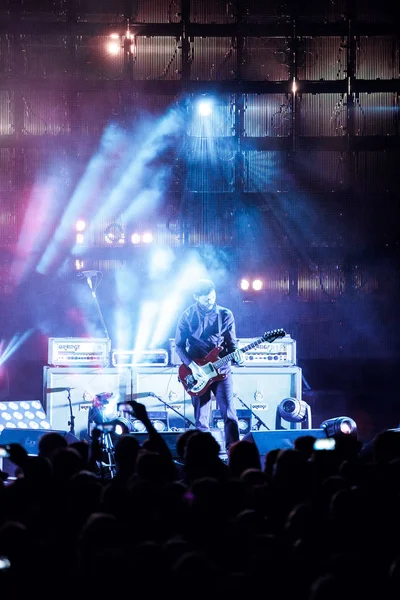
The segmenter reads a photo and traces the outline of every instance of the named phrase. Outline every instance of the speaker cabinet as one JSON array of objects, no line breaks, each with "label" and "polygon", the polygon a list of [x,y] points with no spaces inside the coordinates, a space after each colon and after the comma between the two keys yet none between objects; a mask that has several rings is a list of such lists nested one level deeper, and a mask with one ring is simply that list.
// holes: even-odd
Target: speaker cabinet
[{"label": "speaker cabinet", "polygon": [[137,367],[133,369],[132,389],[134,393],[139,393],[150,392],[155,395],[138,400],[144,403],[148,411],[158,411],[166,409],[168,413],[168,420],[170,429],[186,429],[190,422],[194,423],[194,415],[191,397],[185,390],[183,386],[178,379],[178,367],[172,367],[158,368],[150,367]]},{"label": "speaker cabinet", "polygon": [[[302,369],[293,365],[292,367],[232,367],[236,410],[249,409],[253,410],[252,421],[252,427],[264,431],[275,428],[276,409],[283,398],[290,397],[301,399],[302,393]],[[178,367],[153,368],[139,367],[133,370],[133,379],[132,386],[134,393],[151,392],[159,397],[148,397],[143,400],[148,410],[162,410],[163,402],[167,402],[171,407],[181,413],[182,417],[167,407],[170,427],[185,428],[185,418],[194,421],[194,416],[191,397],[178,380]],[[293,424],[282,422],[282,428],[289,429]],[[214,399],[211,406],[214,410],[218,409]],[[266,425],[260,425],[257,416]],[[296,427],[301,428],[301,424],[295,424]]]},{"label": "speaker cabinet", "polygon": [[80,439],[86,439],[88,435],[88,414],[94,395],[105,392],[112,392],[112,396],[109,400],[105,413],[111,416],[116,414],[116,403],[123,400],[130,394],[131,382],[131,374],[130,369],[116,368],[87,368],[49,367],[45,366],[44,371],[44,378],[43,402],[52,429],[69,430],[70,414],[71,409],[74,417],[75,435]]},{"label": "speaker cabinet", "polygon": [[[249,408],[253,411],[252,420],[252,429],[263,431],[275,429],[276,411],[283,398],[292,397],[302,400],[302,369],[296,366],[288,367],[232,367],[236,409]],[[301,424],[291,424],[282,420],[282,429],[291,429],[294,425],[301,430]]]}]

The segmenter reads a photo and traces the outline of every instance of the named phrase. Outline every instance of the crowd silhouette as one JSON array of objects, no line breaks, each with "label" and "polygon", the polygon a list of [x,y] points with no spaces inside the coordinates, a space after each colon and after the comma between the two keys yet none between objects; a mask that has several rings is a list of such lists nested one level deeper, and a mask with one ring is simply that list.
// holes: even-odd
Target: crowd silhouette
[{"label": "crowd silhouette", "polygon": [[101,594],[123,594],[129,598],[143,592],[149,598],[167,594],[179,599],[200,595],[208,597],[261,595],[269,599],[324,600],[394,596],[400,576],[399,510],[400,476],[400,430],[383,431],[365,445],[353,436],[337,437],[335,450],[314,450],[312,435],[297,438],[292,449],[270,450],[262,462],[256,444],[242,439],[231,446],[226,461],[221,458],[220,447],[211,433],[190,429],[180,434],[176,446],[178,458],[174,458],[161,435],[151,428],[145,406],[138,404],[136,417],[144,421],[149,437],[141,446],[134,435],[124,434],[114,440],[115,474],[111,477],[101,469],[101,435],[95,432],[91,441],[69,443],[59,432],[47,432],[39,439],[38,456],[30,456],[19,444],[10,444],[7,449],[18,470],[11,481],[3,471],[0,483],[0,591],[1,598],[50,597],[86,598]]}]

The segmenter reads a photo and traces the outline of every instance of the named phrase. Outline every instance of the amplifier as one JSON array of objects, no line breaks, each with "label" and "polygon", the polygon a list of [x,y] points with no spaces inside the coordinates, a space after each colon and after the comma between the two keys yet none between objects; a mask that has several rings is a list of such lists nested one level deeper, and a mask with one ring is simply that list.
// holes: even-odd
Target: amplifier
[{"label": "amplifier", "polygon": [[133,366],[137,365],[146,366],[164,366],[168,365],[168,354],[166,350],[162,349],[156,350],[147,350],[135,351],[113,350],[112,353],[112,362],[113,366]]},{"label": "amplifier", "polygon": [[[269,366],[273,367],[282,366],[293,366],[297,364],[296,349],[296,342],[288,333],[285,336],[271,343],[265,342],[250,350],[244,354],[245,366]],[[170,365],[180,365],[181,361],[176,351],[175,339],[170,339]],[[244,347],[259,338],[238,338],[239,347]]]},{"label": "amplifier", "polygon": [[[248,351],[244,355],[245,366],[292,366],[297,364],[296,349],[296,342],[288,333],[285,336],[271,343],[262,343],[256,347]],[[239,347],[244,347],[257,338],[238,338]]]},{"label": "amplifier", "polygon": [[51,366],[65,366],[69,367],[84,366],[91,366],[106,367],[110,366],[110,362],[111,340],[107,338],[49,338],[48,343],[48,364]]}]

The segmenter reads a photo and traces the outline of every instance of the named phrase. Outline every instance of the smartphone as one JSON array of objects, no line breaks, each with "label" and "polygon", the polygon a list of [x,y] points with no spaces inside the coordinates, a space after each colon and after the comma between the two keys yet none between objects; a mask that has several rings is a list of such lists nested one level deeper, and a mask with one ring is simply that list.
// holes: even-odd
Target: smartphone
[{"label": "smartphone", "polygon": [[314,450],[334,450],[336,446],[336,442],[334,438],[323,438],[319,439],[316,439],[313,446]]}]

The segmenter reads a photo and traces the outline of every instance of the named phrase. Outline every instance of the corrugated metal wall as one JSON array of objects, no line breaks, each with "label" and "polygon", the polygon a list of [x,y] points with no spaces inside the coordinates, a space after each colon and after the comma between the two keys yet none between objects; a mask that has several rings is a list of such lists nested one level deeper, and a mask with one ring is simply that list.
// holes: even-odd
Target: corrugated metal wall
[{"label": "corrugated metal wall", "polygon": [[[188,240],[195,245],[236,248],[241,240],[255,263],[261,254],[267,263],[284,249],[301,263],[298,281],[300,302],[326,302],[339,298],[345,288],[340,265],[320,262],[317,272],[304,263],[308,249],[351,249],[396,238],[390,216],[398,188],[399,85],[400,45],[398,35],[393,35],[347,34],[352,25],[346,17],[349,6],[345,1],[310,0],[290,6],[278,1],[249,0],[245,2],[206,0],[75,0],[28,0],[13,4],[18,20],[8,7],[0,6],[0,203],[0,246],[16,244],[28,197],[22,191],[30,188],[43,167],[58,153],[65,158],[64,185],[70,185],[68,160],[84,168],[111,119],[124,127],[133,127],[143,113],[161,117],[178,104],[186,122],[180,139],[166,161],[174,172],[174,182],[165,194],[167,204],[154,214],[152,225],[159,241],[176,247]],[[363,22],[391,24],[392,15],[388,2],[357,1],[352,4],[361,29]],[[279,266],[269,278],[268,290],[282,300],[289,292],[288,266]],[[214,110],[207,122],[194,112],[198,93],[215,98]],[[365,273],[354,280],[367,294],[375,291],[375,278]],[[112,217],[103,220],[92,239],[95,245],[104,246],[104,231]],[[298,89],[294,98],[291,86],[294,75]],[[129,227],[120,214],[114,215],[125,227]],[[134,32],[126,39],[128,23]]]}]

